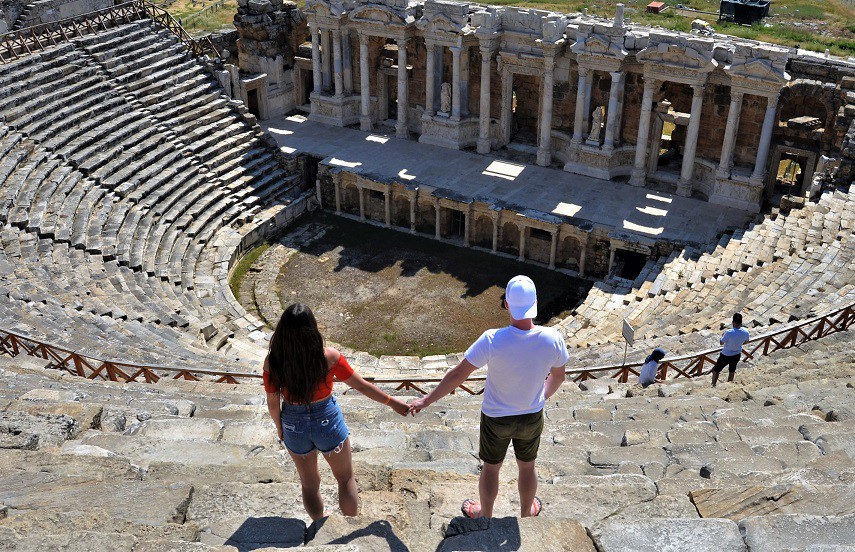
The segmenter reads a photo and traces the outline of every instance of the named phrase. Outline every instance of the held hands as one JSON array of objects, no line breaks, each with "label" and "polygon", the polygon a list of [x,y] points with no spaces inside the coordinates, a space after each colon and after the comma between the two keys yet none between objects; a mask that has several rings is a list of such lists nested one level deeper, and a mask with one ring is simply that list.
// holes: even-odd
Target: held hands
[{"label": "held hands", "polygon": [[405,402],[395,397],[391,397],[389,405],[395,412],[402,416],[406,416],[409,412],[410,408]]},{"label": "held hands", "polygon": [[420,411],[428,406],[428,404],[425,398],[420,398],[413,401],[408,407],[408,414],[413,416]]}]

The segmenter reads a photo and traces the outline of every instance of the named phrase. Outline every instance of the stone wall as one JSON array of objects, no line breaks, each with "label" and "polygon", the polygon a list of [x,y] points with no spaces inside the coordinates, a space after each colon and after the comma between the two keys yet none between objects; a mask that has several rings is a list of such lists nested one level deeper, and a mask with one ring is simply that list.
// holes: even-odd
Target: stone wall
[{"label": "stone wall", "polygon": [[84,14],[105,9],[120,2],[112,0],[39,0],[28,5],[20,11],[16,26],[20,28],[32,26],[78,16]]}]

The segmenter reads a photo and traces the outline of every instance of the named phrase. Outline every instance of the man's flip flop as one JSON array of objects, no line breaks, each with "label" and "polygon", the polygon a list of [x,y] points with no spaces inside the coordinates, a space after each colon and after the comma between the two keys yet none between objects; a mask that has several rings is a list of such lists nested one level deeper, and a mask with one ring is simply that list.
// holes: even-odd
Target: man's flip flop
[{"label": "man's flip flop", "polygon": [[[468,518],[473,519],[477,518],[480,513],[480,506],[478,502],[472,499],[468,498],[463,501],[461,507],[461,511],[464,516]],[[477,511],[474,509],[477,505]]]},{"label": "man's flip flop", "polygon": [[542,511],[543,507],[541,499],[537,497],[535,497],[532,504],[533,510],[533,515],[535,516],[539,516]]}]

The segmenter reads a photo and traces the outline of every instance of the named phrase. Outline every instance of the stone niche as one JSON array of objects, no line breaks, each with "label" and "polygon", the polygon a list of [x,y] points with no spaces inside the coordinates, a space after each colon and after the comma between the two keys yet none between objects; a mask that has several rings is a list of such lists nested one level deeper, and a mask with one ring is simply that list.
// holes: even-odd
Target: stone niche
[{"label": "stone niche", "polygon": [[233,22],[239,34],[237,42],[237,64],[240,71],[236,82],[232,82],[233,97],[243,100],[252,113],[261,119],[279,116],[294,109],[294,48],[292,41],[305,25],[305,17],[295,3],[281,0],[238,0],[238,10]]}]

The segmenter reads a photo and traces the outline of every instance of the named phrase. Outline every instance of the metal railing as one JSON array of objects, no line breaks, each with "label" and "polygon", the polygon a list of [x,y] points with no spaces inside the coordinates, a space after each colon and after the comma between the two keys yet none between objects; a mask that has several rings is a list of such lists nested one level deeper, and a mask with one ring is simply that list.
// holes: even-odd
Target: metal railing
[{"label": "metal railing", "polygon": [[[137,364],[129,362],[103,359],[29,337],[21,333],[0,328],[0,355],[17,356],[23,354],[51,361],[50,366],[84,378],[114,381],[155,383],[164,378],[235,384],[260,380],[262,374],[200,368],[178,368],[169,366]],[[820,339],[831,334],[847,330],[855,321],[855,303],[822,316],[803,321],[749,340],[743,348],[743,360],[751,359]],[[676,372],[675,378],[690,378],[702,375],[712,367],[721,347],[663,361],[659,366],[666,372]],[[565,373],[576,382],[592,379],[614,379],[625,384],[632,375],[638,375],[642,362],[577,370],[569,369]],[[426,394],[426,386],[439,383],[440,377],[370,377],[365,378],[379,385],[397,385],[396,389]],[[475,389],[473,384],[482,384],[487,376],[473,376],[459,386],[459,390],[475,395],[483,393],[483,388]]]},{"label": "metal railing", "polygon": [[70,40],[74,38],[110,29],[122,24],[145,19],[150,19],[170,31],[197,57],[206,55],[219,56],[219,52],[209,36],[193,38],[171,14],[164,9],[144,0],[134,0],[94,12],[9,32],[0,36],[0,64],[6,63]]}]

